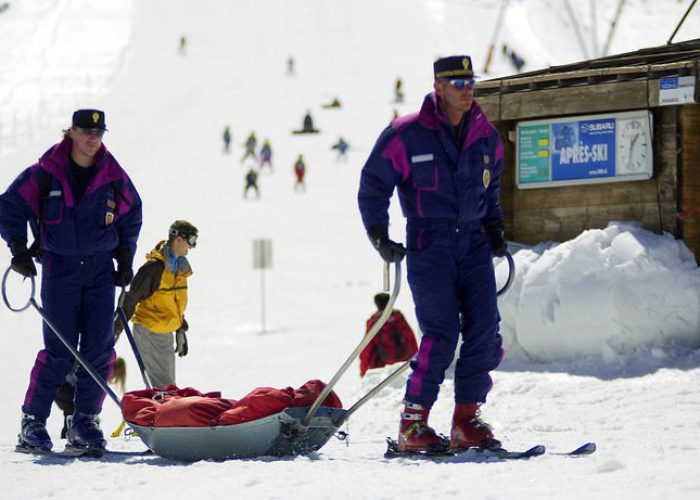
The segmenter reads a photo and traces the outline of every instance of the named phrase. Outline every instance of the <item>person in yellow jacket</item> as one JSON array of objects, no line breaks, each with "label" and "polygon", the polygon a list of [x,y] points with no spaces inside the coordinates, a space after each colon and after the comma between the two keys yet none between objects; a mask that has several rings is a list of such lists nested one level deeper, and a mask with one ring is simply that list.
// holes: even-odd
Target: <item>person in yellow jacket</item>
[{"label": "person in yellow jacket", "polygon": [[[170,384],[176,384],[175,375],[175,354],[181,357],[186,356],[188,352],[187,332],[189,327],[184,315],[187,304],[187,280],[192,273],[191,267],[186,257],[190,249],[196,246],[198,231],[196,227],[184,220],[177,220],[170,226],[168,240],[159,242],[152,251],[147,254],[147,262],[138,270],[125,295],[123,305],[126,318],[133,321],[133,335],[147,371],[154,386],[161,387]],[[116,319],[114,325],[115,335],[119,335],[124,329],[121,319]]]}]

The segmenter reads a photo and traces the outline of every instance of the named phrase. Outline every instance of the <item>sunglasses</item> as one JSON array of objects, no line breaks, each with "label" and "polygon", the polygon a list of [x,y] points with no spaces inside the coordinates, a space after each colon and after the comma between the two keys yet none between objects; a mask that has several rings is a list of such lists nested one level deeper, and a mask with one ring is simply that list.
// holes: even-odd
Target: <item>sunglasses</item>
[{"label": "sunglasses", "polygon": [[170,235],[174,237],[179,236],[186,240],[188,244],[192,247],[196,247],[197,239],[197,235],[192,233],[188,233],[176,230],[170,230]]},{"label": "sunglasses", "polygon": [[75,130],[82,134],[89,136],[94,136],[100,138],[102,138],[105,132],[105,130],[99,129],[91,129],[78,127],[74,127]]},{"label": "sunglasses", "polygon": [[466,87],[471,88],[473,88],[475,84],[475,80],[472,78],[468,79],[452,79],[448,80],[451,85],[456,89],[460,90]]}]

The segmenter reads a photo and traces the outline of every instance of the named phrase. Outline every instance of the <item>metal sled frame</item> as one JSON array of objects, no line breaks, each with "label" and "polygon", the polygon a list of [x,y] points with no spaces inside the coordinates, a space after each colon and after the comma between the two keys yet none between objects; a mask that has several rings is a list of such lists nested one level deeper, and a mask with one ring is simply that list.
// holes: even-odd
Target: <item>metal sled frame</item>
[{"label": "metal sled frame", "polygon": [[267,456],[283,456],[306,455],[316,451],[326,444],[337,431],[336,420],[341,419],[346,410],[327,407],[321,407],[307,425],[302,425],[302,420],[308,411],[308,407],[296,407],[286,409],[279,413],[248,422],[238,424],[204,427],[147,427],[129,423],[146,445],[161,457],[184,461],[240,459]]}]

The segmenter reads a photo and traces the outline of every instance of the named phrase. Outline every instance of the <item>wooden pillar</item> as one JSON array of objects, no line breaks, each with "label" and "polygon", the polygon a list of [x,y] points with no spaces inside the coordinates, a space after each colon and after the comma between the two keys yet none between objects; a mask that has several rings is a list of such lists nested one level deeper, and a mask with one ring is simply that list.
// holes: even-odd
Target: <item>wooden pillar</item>
[{"label": "wooden pillar", "polygon": [[680,208],[687,215],[680,220],[680,235],[689,249],[695,254],[696,260],[700,262],[700,104],[689,104],[681,107],[679,113],[680,140],[679,167]]}]

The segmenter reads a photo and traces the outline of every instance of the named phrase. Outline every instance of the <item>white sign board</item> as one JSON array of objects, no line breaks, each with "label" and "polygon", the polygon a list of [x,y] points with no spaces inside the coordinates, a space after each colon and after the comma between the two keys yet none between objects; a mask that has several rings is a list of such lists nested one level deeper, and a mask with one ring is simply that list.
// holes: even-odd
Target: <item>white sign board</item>
[{"label": "white sign board", "polygon": [[271,240],[263,239],[253,240],[253,265],[254,269],[264,269],[272,267],[272,244]]},{"label": "white sign board", "polygon": [[661,78],[659,81],[659,103],[661,106],[676,105],[695,102],[695,98],[696,76],[685,76],[683,77],[673,77]]}]

